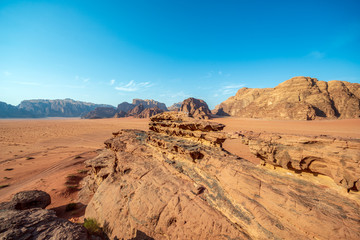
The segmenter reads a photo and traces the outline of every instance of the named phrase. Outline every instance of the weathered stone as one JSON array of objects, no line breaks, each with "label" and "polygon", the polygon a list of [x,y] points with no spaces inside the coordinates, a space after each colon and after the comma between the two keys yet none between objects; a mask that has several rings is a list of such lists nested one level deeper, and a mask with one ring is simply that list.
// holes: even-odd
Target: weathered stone
[{"label": "weathered stone", "polygon": [[357,185],[360,180],[360,170],[359,166],[360,158],[360,140],[356,139],[346,139],[323,136],[304,136],[285,134],[255,133],[250,131],[239,131],[237,136],[242,139],[243,143],[248,145],[252,153],[263,160],[263,164],[268,164],[302,172],[310,172],[316,174],[320,174],[328,176],[334,180],[337,184],[342,186],[349,190],[360,190]]},{"label": "weathered stone", "polygon": [[210,119],[211,117],[211,111],[210,111],[206,102],[200,99],[190,98],[189,98],[183,101],[179,111],[184,112],[188,113],[189,116],[199,119]]},{"label": "weathered stone", "polygon": [[19,211],[17,210],[10,210],[0,211],[0,239],[33,240],[41,240],[45,239],[58,240],[84,240],[89,239],[86,229],[82,226],[57,217],[54,211],[52,211],[36,208],[38,209],[31,209]]},{"label": "weathered stone", "polygon": [[[186,138],[136,130],[123,130],[114,134],[114,137],[106,141],[106,148],[114,152],[112,172],[102,181],[87,207],[85,217],[96,218],[110,238],[129,239],[134,238],[139,231],[155,239],[331,239],[335,237],[341,239],[360,239],[360,212],[358,195],[349,196],[346,192],[299,176],[295,173],[276,171],[252,164],[246,160],[230,154],[222,149],[204,145]],[[180,116],[164,115],[169,120],[176,121]]]},{"label": "weathered stone", "polygon": [[360,118],[360,84],[341,81],[319,81],[315,78],[305,77],[295,77],[280,84],[274,88],[255,89],[243,88],[239,89],[235,96],[231,97],[216,107],[213,113],[219,115],[227,115],[251,118],[286,119],[311,120],[321,118]]},{"label": "weathered stone", "polygon": [[24,191],[16,193],[13,197],[11,202],[15,203],[14,204],[14,209],[18,210],[22,210],[34,208],[43,208],[43,209],[51,203],[51,199],[49,194],[43,191],[36,190],[33,190],[29,191]]}]

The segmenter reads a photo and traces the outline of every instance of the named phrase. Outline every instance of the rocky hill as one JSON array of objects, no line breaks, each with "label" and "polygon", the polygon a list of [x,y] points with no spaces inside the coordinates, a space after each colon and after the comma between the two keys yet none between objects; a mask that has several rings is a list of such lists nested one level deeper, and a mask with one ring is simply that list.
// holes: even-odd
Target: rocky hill
[{"label": "rocky hill", "polygon": [[202,119],[210,119],[211,117],[211,111],[210,111],[206,102],[200,99],[192,98],[188,98],[183,101],[179,111],[188,113],[189,115],[195,118]]},{"label": "rocky hill", "polygon": [[35,116],[40,117],[79,117],[93,110],[98,107],[112,107],[108,105],[90,103],[86,102],[77,101],[66,98],[68,99],[46,100],[24,100],[16,107],[20,110],[24,110],[31,113]]},{"label": "rocky hill", "polygon": [[308,120],[326,118],[333,119],[360,118],[360,84],[341,81],[319,81],[315,78],[305,77],[295,77],[280,84],[274,88],[255,89],[243,88],[239,89],[235,96],[231,97],[216,107],[213,113],[219,115],[226,115],[250,118],[287,119]]},{"label": "rocky hill", "polygon": [[111,118],[113,117],[118,113],[116,109],[112,107],[98,107],[83,116],[82,117],[82,118],[89,119],[96,119],[107,118]]},{"label": "rocky hill", "polygon": [[[95,218],[105,230],[110,239],[135,239],[137,233],[142,233],[143,239],[335,239],[360,239],[360,212],[359,207],[360,199],[357,193],[358,170],[354,170],[356,159],[351,160],[348,164],[336,164],[336,158],[341,159],[343,149],[346,156],[357,156],[359,143],[353,140],[344,140],[321,138],[315,139],[292,136],[258,135],[251,133],[238,133],[233,135],[223,132],[224,125],[188,117],[186,113],[165,112],[151,117],[149,125],[150,131],[130,130],[123,130],[113,133],[113,137],[105,142],[105,149],[95,158],[86,162],[91,169],[89,176],[85,178],[81,196],[93,196],[87,206],[85,218]],[[289,168],[282,171],[255,165],[248,161],[223,150],[221,146],[227,137],[235,137],[243,139],[255,154],[278,168]],[[346,192],[322,174],[329,176],[351,193]],[[317,145],[323,152],[313,156]],[[289,144],[283,144],[281,137],[288,139]],[[298,145],[310,145],[303,151]],[[306,177],[301,176],[306,173],[310,174]]]},{"label": "rocky hill", "polygon": [[138,118],[146,118],[162,112],[167,111],[166,105],[157,101],[153,100],[149,100],[133,99],[133,103],[124,102],[118,105],[117,109],[103,108],[96,109],[87,114],[82,118],[113,118],[130,117],[130,116]]}]

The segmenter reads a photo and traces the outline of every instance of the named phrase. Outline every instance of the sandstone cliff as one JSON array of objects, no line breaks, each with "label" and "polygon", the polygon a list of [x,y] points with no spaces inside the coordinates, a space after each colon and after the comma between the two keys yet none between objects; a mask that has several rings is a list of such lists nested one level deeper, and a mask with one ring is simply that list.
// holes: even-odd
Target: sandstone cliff
[{"label": "sandstone cliff", "polygon": [[177,102],[179,103],[175,103],[169,107],[168,108],[169,111],[179,111],[181,107],[182,103],[183,102]]},{"label": "sandstone cliff", "polygon": [[86,210],[86,218],[96,218],[111,238],[130,239],[135,237],[137,231],[155,239],[360,239],[360,221],[359,195],[341,191],[341,187],[331,183],[318,181],[313,175],[311,179],[299,177],[296,173],[276,171],[258,166],[222,150],[221,145],[224,135],[221,131],[225,125],[197,120],[192,121],[185,113],[162,113],[151,118],[150,127],[151,131],[123,130],[113,133],[113,137],[105,142],[106,149],[96,158],[87,162],[91,170],[82,190],[82,194],[90,193],[94,194]]},{"label": "sandstone cliff", "polygon": [[226,115],[250,118],[287,119],[310,120],[321,118],[328,118],[332,119],[337,118],[360,118],[360,84],[341,81],[319,81],[315,78],[305,77],[295,77],[280,84],[276,88],[255,89],[243,88],[239,89],[235,96],[231,97],[216,107],[213,113],[219,115]]},{"label": "sandstone cliff", "polygon": [[183,101],[179,111],[185,112],[189,114],[189,116],[200,119],[210,119],[211,117],[211,111],[210,111],[206,102],[200,99],[190,98],[188,98]]}]

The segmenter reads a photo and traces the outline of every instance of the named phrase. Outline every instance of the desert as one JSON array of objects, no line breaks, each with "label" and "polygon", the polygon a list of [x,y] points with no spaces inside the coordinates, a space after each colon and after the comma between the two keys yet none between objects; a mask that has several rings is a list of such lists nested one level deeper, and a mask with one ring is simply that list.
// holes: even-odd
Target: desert
[{"label": "desert", "polygon": [[[41,190],[50,194],[52,203],[46,208],[55,210],[58,216],[79,223],[84,221],[85,208],[89,200],[79,199],[80,181],[74,183],[77,189],[68,189],[73,186],[68,184],[69,176],[75,176],[82,180],[90,170],[85,163],[98,155],[104,145],[104,141],[115,132],[124,129],[135,129],[143,131],[148,131],[149,119],[129,117],[125,118],[95,119],[64,118],[34,119],[0,119],[1,141],[1,148],[2,152],[1,159],[1,202],[10,201],[13,195],[18,192],[28,190]],[[236,132],[241,131],[275,134],[293,134],[299,138],[304,137],[325,135],[329,137],[351,139],[360,139],[360,120],[356,119],[309,121],[297,120],[267,120],[231,117],[218,117],[208,121],[215,123],[225,124],[222,132],[232,135]],[[247,160],[256,166],[260,166],[261,159],[252,154],[249,147],[240,139],[228,137],[223,144],[223,149],[234,155]],[[304,173],[297,176],[289,171],[296,178],[319,183],[323,186],[335,188],[338,194],[346,196],[359,203],[360,197],[357,191],[346,192],[346,189],[339,188],[329,177],[323,176],[314,177],[310,174]],[[72,203],[77,203],[77,210],[68,212],[66,206]],[[282,168],[276,168],[278,172],[287,172]]]},{"label": "desert", "polygon": [[263,1],[259,0],[217,1],[108,1],[71,1],[14,0],[0,2],[0,240],[221,240],[356,240],[360,239],[360,14],[360,0],[336,1]]}]

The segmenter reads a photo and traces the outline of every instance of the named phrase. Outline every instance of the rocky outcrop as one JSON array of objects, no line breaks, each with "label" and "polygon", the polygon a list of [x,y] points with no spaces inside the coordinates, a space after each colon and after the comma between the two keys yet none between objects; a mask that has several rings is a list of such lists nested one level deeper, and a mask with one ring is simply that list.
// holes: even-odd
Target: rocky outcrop
[{"label": "rocky outcrop", "polygon": [[96,119],[107,118],[111,118],[115,116],[116,113],[117,115],[117,111],[115,108],[111,107],[98,107],[94,109],[96,110],[91,111],[82,117],[82,118],[89,119]]},{"label": "rocky outcrop", "polygon": [[92,186],[94,195],[89,203],[85,214],[85,218],[96,218],[110,238],[130,239],[135,237],[137,231],[155,239],[334,239],[358,239],[360,235],[360,220],[359,196],[341,192],[337,186],[299,177],[296,173],[276,171],[259,166],[226,152],[219,146],[214,146],[198,140],[196,136],[189,136],[188,132],[219,133],[224,126],[197,121],[191,123],[189,119],[177,113],[165,113],[151,117],[150,132],[135,130],[123,130],[113,133],[113,137],[105,142],[104,157],[99,157],[92,162],[87,162],[93,170],[84,186]]},{"label": "rocky outcrop", "polygon": [[68,240],[66,239],[77,240],[89,239],[87,230],[82,226],[57,217],[54,211],[42,209],[40,208],[44,208],[51,203],[50,195],[45,192],[36,190],[25,191],[15,194],[11,202],[0,204],[0,239],[27,239],[31,240],[40,239]]},{"label": "rocky outcrop", "polygon": [[150,119],[149,128],[152,131],[158,133],[163,133],[170,136],[177,136],[186,138],[193,141],[202,143],[208,145],[221,147],[223,142],[226,140],[226,135],[223,133],[219,133],[225,126],[225,125],[217,123],[199,120],[196,120],[193,118],[188,117],[188,114],[181,112],[173,113],[175,112],[166,112],[154,116]]},{"label": "rocky outcrop", "polygon": [[45,210],[43,209],[36,208],[22,211],[12,210],[0,211],[0,239],[27,239],[32,240],[41,239],[64,240],[82,240],[89,239],[86,229],[82,226],[57,217],[54,211]]},{"label": "rocky outcrop", "polygon": [[157,107],[152,107],[154,108],[148,108],[144,109],[141,113],[136,116],[139,118],[149,118],[160,113],[164,112],[165,111]]},{"label": "rocky outcrop", "polygon": [[149,100],[133,99],[133,103],[124,102],[118,105],[117,109],[103,108],[96,109],[88,114],[83,118],[114,118],[129,117],[144,118],[148,118],[152,116],[162,112],[167,111],[165,104],[158,102],[154,100]]},{"label": "rocky outcrop", "polygon": [[210,119],[211,117],[211,111],[210,111],[206,102],[200,99],[190,98],[183,100],[181,107],[180,106],[180,111],[185,112],[189,114],[189,116],[199,119]]},{"label": "rocky outcrop", "polygon": [[38,117],[79,117],[93,110],[98,107],[111,107],[110,105],[96,104],[78,101],[73,100],[66,98],[68,99],[46,100],[26,100],[21,102],[18,106],[19,109],[25,110],[33,114]]},{"label": "rocky outcrop", "polygon": [[177,102],[179,103],[175,103],[169,107],[168,108],[169,111],[179,111],[183,102]]},{"label": "rocky outcrop", "polygon": [[305,77],[295,77],[280,84],[274,88],[257,89],[241,88],[236,94],[217,106],[213,113],[219,115],[227,115],[251,118],[286,119],[311,120],[315,119],[326,118],[334,119],[339,118],[343,119],[348,118],[360,118],[360,84],[341,81],[319,81],[315,78]]},{"label": "rocky outcrop", "polygon": [[121,111],[126,113],[132,110],[136,105],[131,104],[127,102],[122,102],[122,103],[118,105],[117,110],[118,112],[122,112]]},{"label": "rocky outcrop", "polygon": [[294,170],[297,172],[310,172],[314,174],[320,174],[325,175],[333,179],[337,184],[342,186],[349,190],[360,191],[360,168],[359,164],[360,154],[360,140],[356,139],[344,139],[325,136],[303,136],[284,134],[256,133],[247,131],[237,132],[238,137],[242,139],[243,143],[248,145],[252,153],[261,159],[263,164],[269,164],[275,166],[279,166],[286,169]]},{"label": "rocky outcrop", "polygon": [[141,112],[145,110],[145,107],[141,104],[139,105],[138,105],[131,110],[126,114],[127,117],[132,116],[136,117],[137,116],[140,114],[141,114]]},{"label": "rocky outcrop", "polygon": [[133,99],[133,100],[132,104],[136,106],[141,104],[142,106],[143,104],[144,108],[152,108],[156,107],[164,111],[166,111],[168,110],[165,104],[151,99],[152,100],[147,99],[143,100],[141,99]]}]

